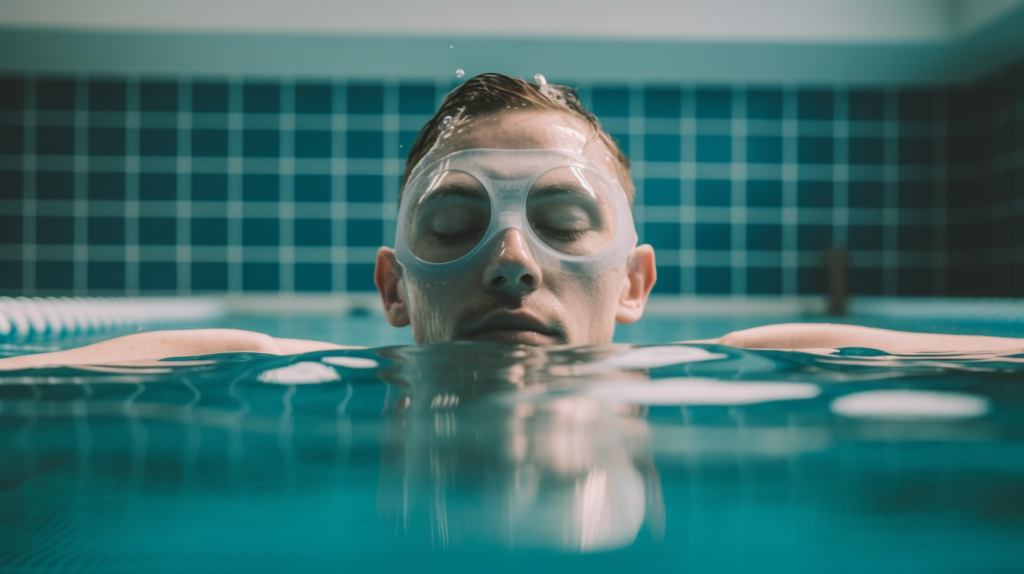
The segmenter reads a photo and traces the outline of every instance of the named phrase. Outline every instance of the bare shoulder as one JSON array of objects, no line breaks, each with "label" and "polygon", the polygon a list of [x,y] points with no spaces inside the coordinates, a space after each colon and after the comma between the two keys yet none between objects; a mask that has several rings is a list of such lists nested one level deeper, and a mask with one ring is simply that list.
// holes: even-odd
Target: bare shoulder
[{"label": "bare shoulder", "polygon": [[812,349],[847,347],[867,347],[892,352],[970,352],[993,351],[1019,352],[1024,349],[1024,339],[996,337],[907,332],[850,325],[832,324],[792,323],[764,326],[730,333],[717,340],[722,344],[745,348]]}]

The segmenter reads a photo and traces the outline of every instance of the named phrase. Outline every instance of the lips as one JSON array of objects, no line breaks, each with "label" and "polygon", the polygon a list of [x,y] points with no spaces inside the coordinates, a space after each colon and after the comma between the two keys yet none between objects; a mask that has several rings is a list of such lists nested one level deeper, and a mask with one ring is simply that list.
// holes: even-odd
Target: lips
[{"label": "lips", "polygon": [[463,339],[537,345],[552,344],[561,341],[562,336],[560,331],[528,313],[520,312],[499,311],[491,314],[470,326],[458,338]]}]

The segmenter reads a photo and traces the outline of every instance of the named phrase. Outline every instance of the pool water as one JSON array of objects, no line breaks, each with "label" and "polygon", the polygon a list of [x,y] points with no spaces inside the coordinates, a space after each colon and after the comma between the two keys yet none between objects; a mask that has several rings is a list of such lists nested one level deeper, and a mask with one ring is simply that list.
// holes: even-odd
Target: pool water
[{"label": "pool water", "polygon": [[[284,357],[240,353],[162,362],[158,365],[0,371],[0,572],[154,572],[543,571],[584,568],[601,573],[655,565],[683,572],[1024,572],[1024,355],[891,355],[869,349],[841,349],[829,354],[742,350],[716,345],[650,344],[544,349],[457,343],[426,347],[402,345]],[[726,320],[697,327],[654,325],[629,335],[635,342],[711,336],[752,322]],[[233,326],[261,327],[272,334],[338,340],[328,323],[239,319]],[[368,317],[356,343],[384,344]],[[1015,334],[1007,325],[975,328],[989,334]]]}]

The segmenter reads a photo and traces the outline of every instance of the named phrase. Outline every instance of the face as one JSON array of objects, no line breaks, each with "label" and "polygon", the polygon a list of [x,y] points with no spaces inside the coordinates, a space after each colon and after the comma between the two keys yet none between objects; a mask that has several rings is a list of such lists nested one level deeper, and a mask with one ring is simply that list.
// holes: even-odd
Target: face
[{"label": "face", "polygon": [[[625,323],[639,319],[654,279],[654,254],[649,246],[637,246],[627,262],[596,275],[579,275],[539,266],[520,230],[510,229],[488,245],[481,262],[459,275],[441,279],[416,276],[399,266],[394,251],[383,246],[378,254],[375,282],[380,290],[389,322],[397,327],[411,324],[416,342],[429,344],[457,340],[479,340],[533,345],[606,343],[611,340],[616,322]],[[438,141],[422,162],[431,162],[454,152],[475,149],[552,149],[584,156],[592,168],[601,171],[609,180],[617,177],[615,159],[587,122],[566,113],[551,111],[519,111],[457,121]]]}]

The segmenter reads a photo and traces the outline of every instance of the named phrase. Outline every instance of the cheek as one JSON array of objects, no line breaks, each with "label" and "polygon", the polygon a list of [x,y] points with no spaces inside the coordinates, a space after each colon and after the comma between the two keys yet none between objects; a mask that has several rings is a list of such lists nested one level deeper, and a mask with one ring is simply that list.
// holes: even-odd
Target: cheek
[{"label": "cheek", "polygon": [[406,287],[410,310],[410,317],[414,336],[419,343],[441,342],[448,339],[451,320],[458,315],[458,311],[467,299],[467,280],[463,278],[454,280],[409,282]]}]

